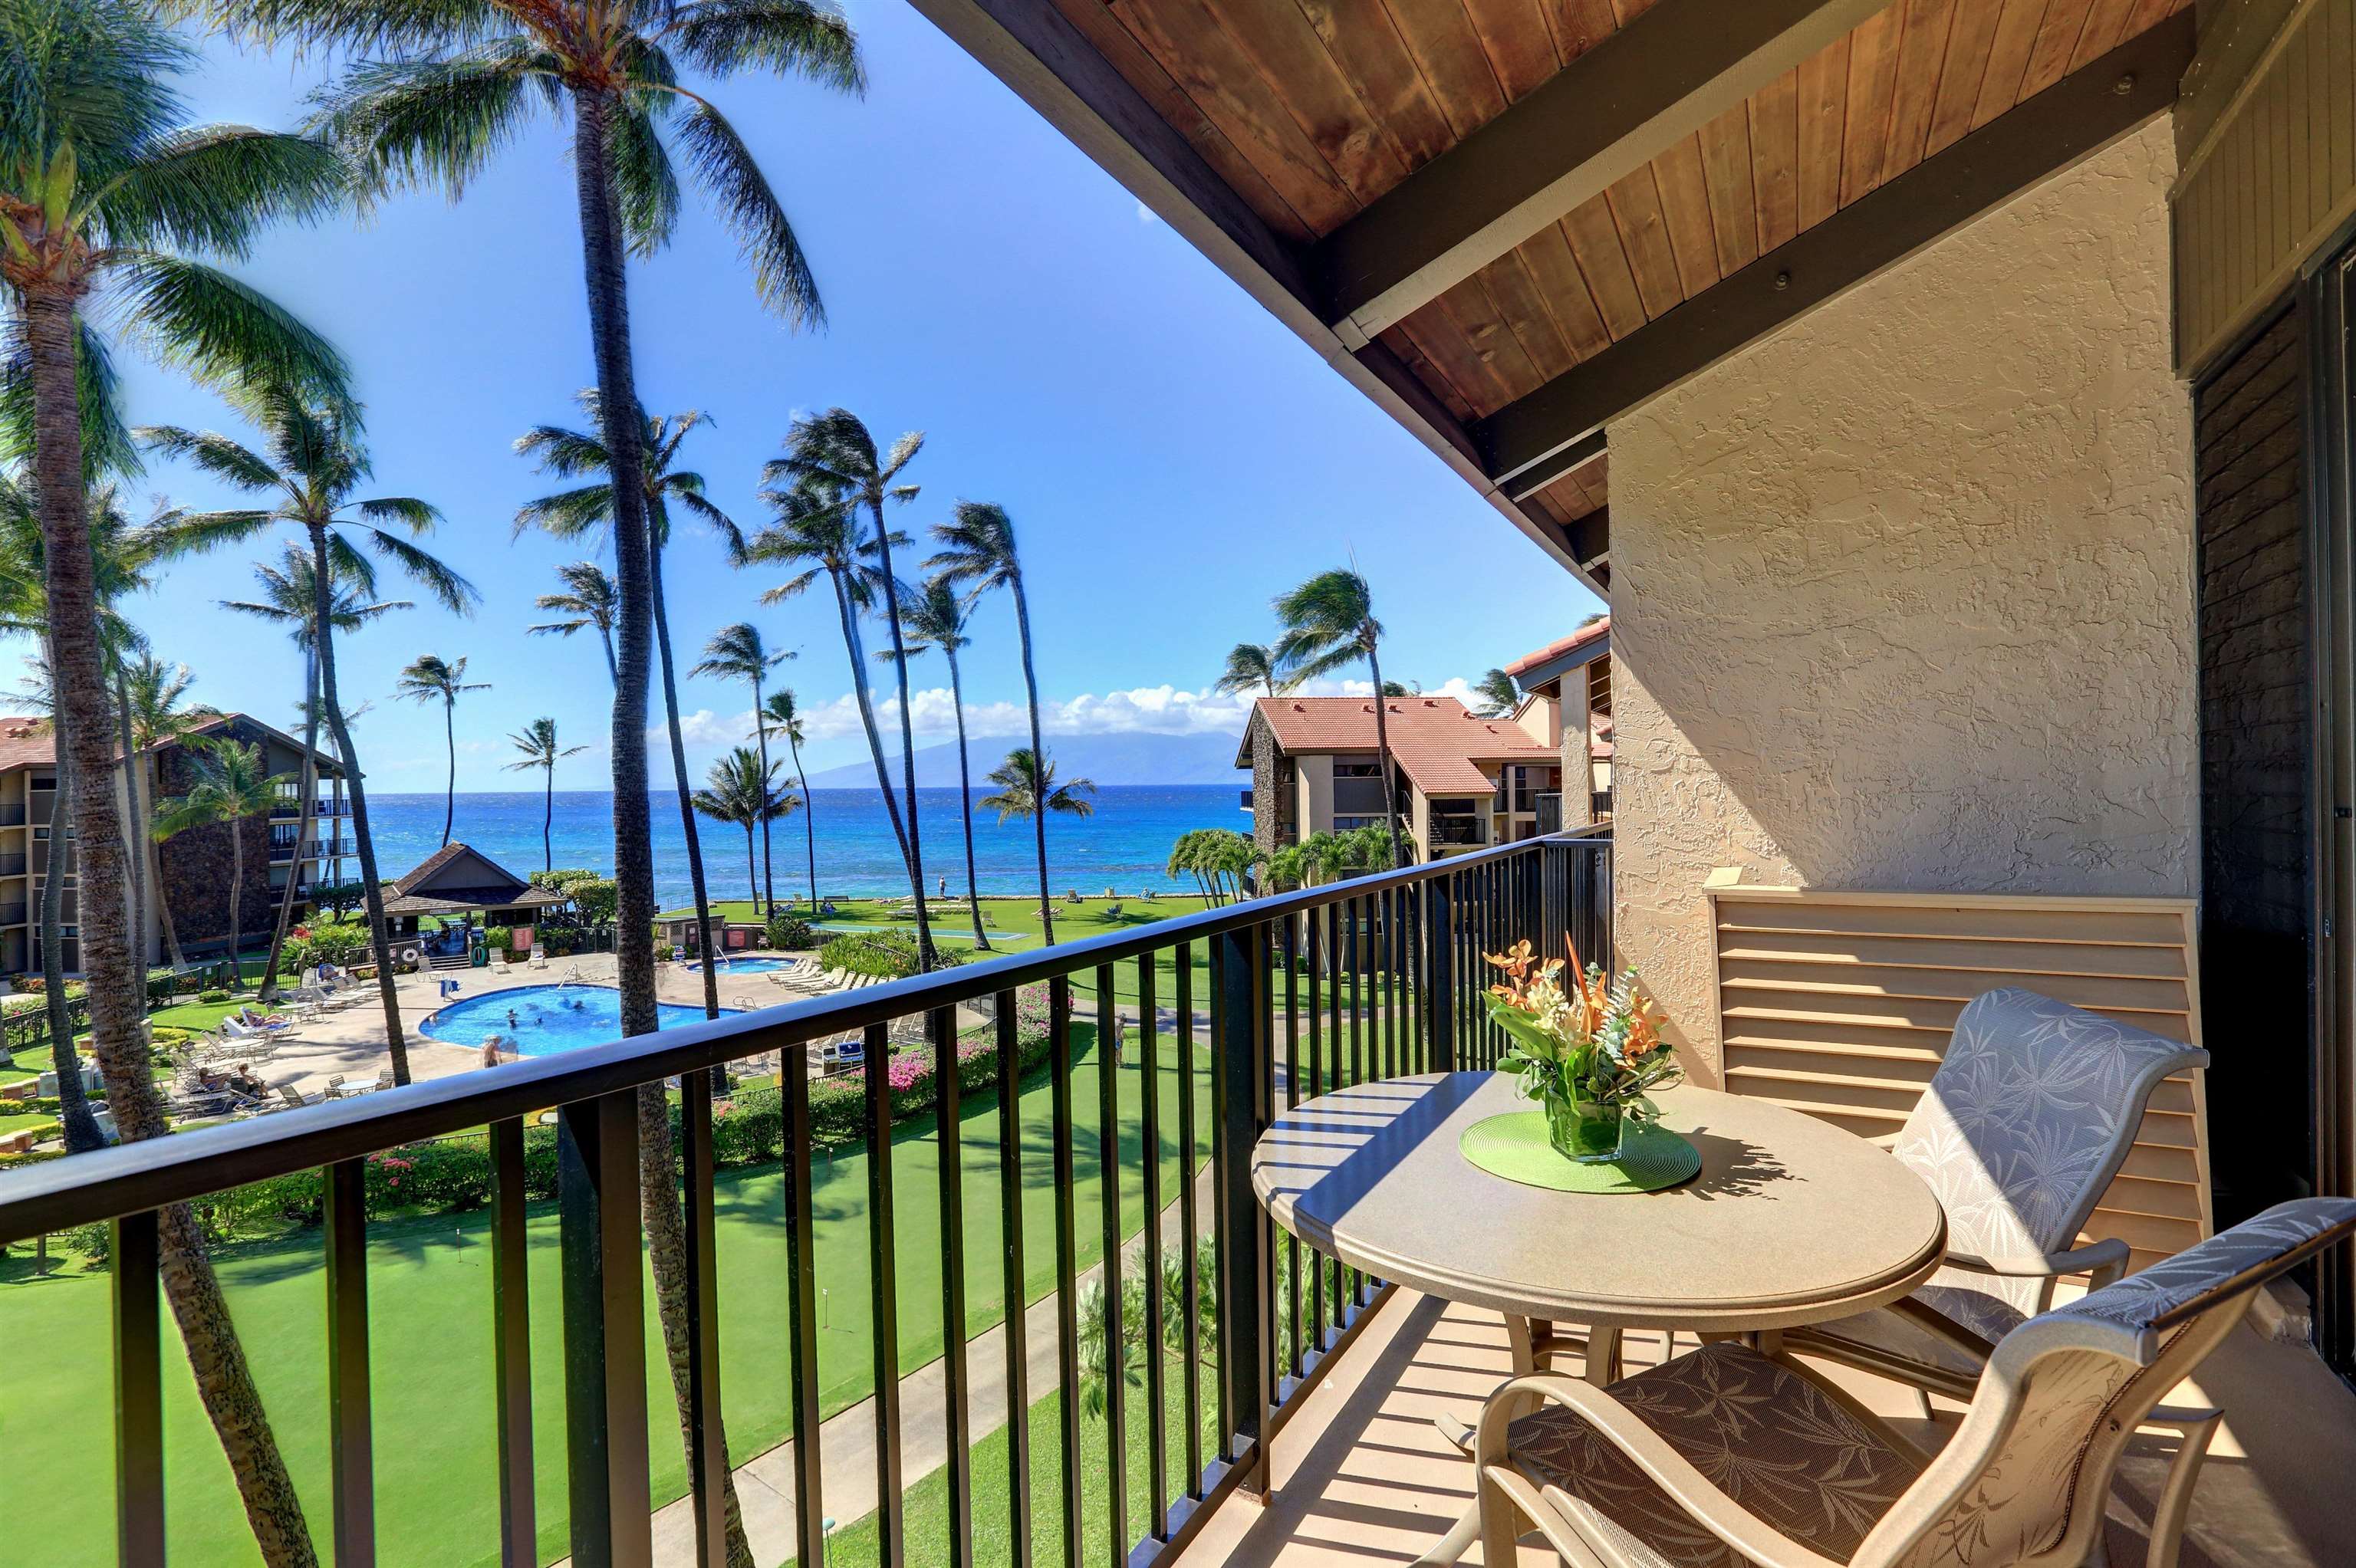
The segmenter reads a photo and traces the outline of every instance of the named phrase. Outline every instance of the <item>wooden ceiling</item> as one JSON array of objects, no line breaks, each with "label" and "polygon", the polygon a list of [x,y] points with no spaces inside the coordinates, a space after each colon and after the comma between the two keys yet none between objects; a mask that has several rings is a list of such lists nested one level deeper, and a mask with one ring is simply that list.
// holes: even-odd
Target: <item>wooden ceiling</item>
[{"label": "wooden ceiling", "polygon": [[[1686,103],[1710,102],[1696,129],[1639,103],[1632,122],[1671,129],[1568,211],[1547,210],[1421,293],[1396,288],[1365,328],[1354,336],[1347,318],[1357,301],[1333,282],[1336,247],[1381,203],[1395,218],[1419,169],[1496,184],[1494,163],[1475,168],[1484,126],[1493,155],[1518,104],[1621,35],[1569,80],[1609,97],[1606,66],[1662,74],[1658,44],[1676,24],[1697,38],[1724,25],[1726,0],[917,0],[919,5],[1141,194],[1163,207],[1173,187],[1205,220],[1187,231],[1282,315],[1306,314],[1337,336],[1292,323],[1535,534],[1580,566],[1569,527],[1605,512],[1608,460],[1537,464],[1483,451],[1484,425],[2075,73],[2094,72],[2192,0],[1898,0],[1879,10],[1797,0],[1730,0],[1772,13],[1792,38],[1814,22],[1822,46],[1746,60],[1753,75],[1711,101],[1683,83]],[[1216,177],[1208,197],[1183,168],[1188,153]],[[1135,97],[1089,77],[1108,67]]]}]

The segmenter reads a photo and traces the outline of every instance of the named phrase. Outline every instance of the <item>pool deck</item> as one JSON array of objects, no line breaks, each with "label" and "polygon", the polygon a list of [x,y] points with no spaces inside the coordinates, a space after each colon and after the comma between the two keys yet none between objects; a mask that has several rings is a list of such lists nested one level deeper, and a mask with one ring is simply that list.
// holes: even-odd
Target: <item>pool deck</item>
[{"label": "pool deck", "polygon": [[[437,982],[454,976],[461,981],[464,998],[475,998],[506,990],[552,985],[568,978],[609,987],[616,985],[616,958],[612,953],[552,959],[542,970],[514,963],[504,975],[492,967],[445,974],[428,972],[399,976],[396,984],[412,1080],[422,1082],[481,1069],[479,1048],[439,1042],[421,1033],[422,1021],[443,1004]],[[290,1085],[307,1096],[324,1091],[331,1078],[340,1075],[351,1085],[370,1085],[389,1061],[381,1009],[371,1000],[316,1018],[256,1063],[257,1073],[273,1085]],[[761,974],[732,976],[723,969],[717,978],[722,1007],[748,1009],[776,1006],[793,998]],[[701,973],[666,961],[658,966],[658,1000],[699,1007],[703,1001]]]}]

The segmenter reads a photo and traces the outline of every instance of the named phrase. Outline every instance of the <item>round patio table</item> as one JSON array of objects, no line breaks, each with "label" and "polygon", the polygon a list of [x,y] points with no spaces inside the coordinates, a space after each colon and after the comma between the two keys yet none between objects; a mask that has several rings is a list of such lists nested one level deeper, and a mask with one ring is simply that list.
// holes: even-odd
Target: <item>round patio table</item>
[{"label": "round patio table", "polygon": [[1846,1317],[1904,1297],[1938,1268],[1946,1239],[1944,1211],[1927,1185],[1881,1149],[1826,1122],[1763,1101],[1687,1085],[1658,1093],[1664,1125],[1697,1147],[1703,1168],[1692,1180],[1655,1193],[1609,1195],[1561,1192],[1516,1182],[1474,1168],[1458,1148],[1464,1129],[1492,1115],[1532,1109],[1506,1074],[1471,1071],[1376,1081],[1325,1093],[1280,1112],[1251,1153],[1253,1191],[1279,1226],[1316,1249],[1373,1276],[1524,1321],[1583,1323],[1606,1341],[1628,1328],[1741,1335]]},{"label": "round patio table", "polygon": [[[1379,1279],[1504,1315],[1516,1376],[1528,1373],[1549,1349],[1547,1326],[1559,1319],[1587,1326],[1586,1377],[1601,1385],[1615,1377],[1622,1329],[1695,1330],[1707,1339],[1764,1333],[1868,1310],[1904,1297],[1939,1267],[1946,1241],[1944,1211],[1926,1183],[1878,1147],[1824,1121],[1762,1101],[1686,1085],[1655,1094],[1665,1126],[1689,1139],[1702,1154],[1701,1172],[1681,1185],[1641,1195],[1560,1192],[1510,1180],[1472,1166],[1458,1147],[1464,1129],[1493,1115],[1534,1109],[1505,1073],[1469,1071],[1375,1081],[1328,1093],[1280,1112],[1251,1151],[1253,1192],[1279,1226],[1321,1252]],[[1418,1562],[1453,1563],[1476,1537],[1476,1509]]]}]

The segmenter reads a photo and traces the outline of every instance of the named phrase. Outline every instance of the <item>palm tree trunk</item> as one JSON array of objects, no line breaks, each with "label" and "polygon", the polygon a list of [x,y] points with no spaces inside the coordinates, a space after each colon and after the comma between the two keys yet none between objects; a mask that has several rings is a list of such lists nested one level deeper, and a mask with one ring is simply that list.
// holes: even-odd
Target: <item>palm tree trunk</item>
[{"label": "palm tree trunk", "polygon": [[[770,818],[765,816],[761,823],[762,886],[760,897],[756,901],[756,912],[763,907],[761,901],[766,901],[766,909],[773,912],[775,907],[774,875]],[[752,680],[758,754],[762,771],[763,789],[767,790],[770,766],[766,740],[767,729],[761,720],[763,696],[761,684],[757,676]]]},{"label": "palm tree trunk", "polygon": [[126,911],[135,973],[138,978],[144,1008],[147,972],[147,945],[143,875],[145,857],[135,848],[144,832],[137,805],[136,765],[129,712],[127,680],[118,662],[114,674],[116,739],[120,755],[116,771],[123,790],[120,806],[123,814],[128,868]]},{"label": "palm tree trunk", "polygon": [[705,959],[701,971],[706,1019],[719,1017],[716,972],[710,961],[714,944],[708,887],[687,769],[677,694],[672,648],[668,628],[667,598],[661,570],[662,542],[650,539],[648,560],[649,597],[653,613],[655,645],[659,656],[667,730],[691,879],[692,901],[698,922],[699,946]]},{"label": "palm tree trunk", "polygon": [[797,773],[798,784],[802,799],[806,827],[806,844],[809,861],[809,896],[811,913],[815,920],[819,910],[815,876],[814,805],[805,773],[798,756],[798,742],[789,735],[789,741]]},{"label": "palm tree trunk", "polygon": [[1387,825],[1395,866],[1408,860],[1400,833],[1392,757],[1387,744],[1387,700],[1385,695],[1376,650],[1370,641],[1365,648],[1373,686],[1378,758],[1385,795]]},{"label": "palm tree trunk", "polygon": [[[747,836],[748,892],[757,907],[760,896],[760,869],[756,859],[753,826],[749,821],[745,826]],[[707,955],[705,968],[712,968],[712,955]]]},{"label": "palm tree trunk", "polygon": [[[176,972],[186,969],[187,960],[177,938],[176,923],[170,907],[167,886],[163,876],[160,846],[151,834],[142,828],[137,848],[133,852],[140,855],[147,869],[147,881],[153,891],[153,901],[164,935],[167,959]],[[144,824],[148,815],[143,803],[139,815]]]},{"label": "palm tree trunk", "polygon": [[[31,357],[36,421],[36,473],[49,618],[59,758],[79,777],[104,778],[112,764],[83,469],[75,300],[64,291],[27,290],[20,316]],[[294,1487],[281,1457],[192,1211],[177,1204],[161,1212],[161,1271],[200,1394],[233,1472],[262,1558],[273,1568],[307,1568],[317,1561]],[[70,810],[80,890],[80,944],[88,987],[92,1040],[118,1127],[126,1139],[152,1138],[168,1130],[163,1105],[149,1074],[143,987],[133,985],[121,891],[126,873],[126,849],[112,806],[99,791],[76,793]]]},{"label": "palm tree trunk", "polygon": [[610,629],[601,624],[597,629],[609,667],[609,679],[618,682],[618,667],[613,637]]},{"label": "palm tree trunk", "polygon": [[56,770],[48,842],[49,864],[44,878],[39,921],[44,999],[66,1144],[69,1153],[87,1152],[103,1147],[104,1141],[84,1091],[70,1016],[61,939],[63,887],[68,839],[66,832],[71,794],[70,774],[61,758]]},{"label": "palm tree trunk", "polygon": [[296,855],[277,913],[260,990],[262,1002],[266,1006],[275,996],[277,976],[305,862],[306,839],[315,829],[314,800],[316,793],[316,752],[319,715],[317,662],[315,653],[305,650],[305,752],[301,773]]},{"label": "palm tree trunk", "polygon": [[897,686],[907,822],[905,848],[915,905],[920,971],[929,971],[937,963],[926,896],[918,821],[917,785],[914,772],[913,728],[908,677],[908,662],[897,599],[896,583],[890,550],[889,529],[884,520],[881,495],[871,495],[870,505],[877,531],[878,566],[882,576],[887,624],[891,637]]},{"label": "palm tree trunk", "polygon": [[336,670],[331,595],[333,580],[327,557],[327,533],[324,524],[310,525],[314,575],[313,641],[318,665],[319,699],[345,775],[372,957],[378,970],[378,987],[395,1084],[405,1086],[411,1080],[383,901],[361,773],[341,706]]},{"label": "palm tree trunk", "polygon": [[991,948],[985,933],[978,896],[978,884],[972,827],[969,772],[966,735],[962,711],[961,679],[955,649],[943,645],[952,685],[953,707],[955,710],[960,784],[960,813],[969,883],[968,900],[977,951],[988,951]]},{"label": "palm tree trunk", "polygon": [[[642,422],[632,368],[623,248],[611,185],[609,133],[615,98],[607,89],[575,87],[575,161],[586,291],[613,497],[613,521],[619,593],[619,654],[612,730],[621,1020],[626,1037],[651,1033],[659,1027],[651,937],[655,909],[645,736],[652,635],[649,531],[645,508]],[[641,1087],[637,1094],[642,1214],[684,1449],[691,1462],[698,1436],[690,1423],[693,1403],[688,1329],[689,1255],[667,1096],[659,1082]],[[744,1532],[717,1407],[701,1413],[715,1427],[730,1568],[750,1568],[754,1561]]]},{"label": "palm tree trunk", "polygon": [[[1044,754],[1041,732],[1039,699],[1033,657],[1032,636],[1023,586],[1018,575],[1012,583],[1017,621],[1033,755],[1044,773]],[[1046,843],[1045,812],[1044,807],[1033,815],[1040,902],[1044,944],[1052,946],[1055,941]]]},{"label": "palm tree trunk", "polygon": [[448,760],[448,770],[445,789],[445,823],[441,843],[444,848],[450,842],[455,813],[455,699],[445,698],[445,740]]},{"label": "palm tree trunk", "polygon": [[241,914],[243,849],[243,819],[232,816],[226,822],[231,837],[232,857],[232,876],[229,912],[229,945],[231,966],[230,990],[239,989],[241,979]]},{"label": "palm tree trunk", "polygon": [[543,871],[552,870],[552,774],[553,763],[552,759],[544,766]]},{"label": "palm tree trunk", "polygon": [[922,895],[920,874],[909,851],[909,843],[891,782],[881,734],[874,720],[862,641],[859,635],[847,585],[839,574],[830,571],[836,592],[838,609],[853,678],[854,693],[884,805],[921,910]]}]

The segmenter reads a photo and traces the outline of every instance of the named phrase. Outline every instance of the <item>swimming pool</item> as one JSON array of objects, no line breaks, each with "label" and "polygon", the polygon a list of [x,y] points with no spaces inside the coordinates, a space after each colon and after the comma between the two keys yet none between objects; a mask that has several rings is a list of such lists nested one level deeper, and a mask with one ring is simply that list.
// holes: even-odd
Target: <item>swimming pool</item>
[{"label": "swimming pool", "polygon": [[[789,967],[792,960],[770,955],[723,955],[719,962],[718,967],[721,973],[749,974],[773,972]],[[697,960],[687,963],[690,970],[701,971],[701,962]]]},{"label": "swimming pool", "polygon": [[[419,1026],[421,1032],[436,1040],[477,1049],[495,1032],[529,1058],[614,1041],[621,1037],[618,991],[613,987],[574,984],[517,987],[459,999],[430,1014]],[[703,1019],[701,1006],[663,1003],[659,1004],[659,1027],[669,1028]]]}]

